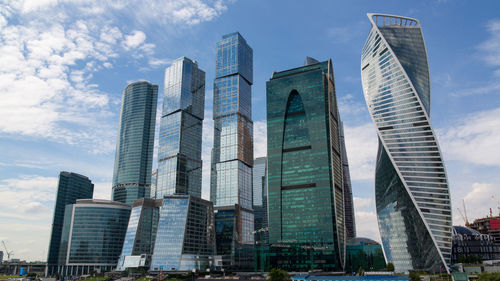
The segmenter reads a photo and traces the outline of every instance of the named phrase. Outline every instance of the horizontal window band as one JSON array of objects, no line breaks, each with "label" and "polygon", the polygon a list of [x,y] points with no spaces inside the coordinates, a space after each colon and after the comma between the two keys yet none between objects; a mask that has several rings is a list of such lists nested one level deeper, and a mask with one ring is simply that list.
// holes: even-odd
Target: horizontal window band
[{"label": "horizontal window band", "polygon": [[307,188],[316,187],[316,183],[312,183],[308,184],[294,185],[285,186],[281,186],[281,190],[290,190],[294,189]]},{"label": "horizontal window band", "polygon": [[308,146],[304,146],[289,148],[285,149],[284,148],[282,152],[284,153],[289,152],[304,150],[307,150],[312,148],[309,144]]},{"label": "horizontal window band", "polygon": [[305,111],[303,110],[300,111],[288,113],[287,112],[286,117],[289,117],[301,115],[305,115]]}]

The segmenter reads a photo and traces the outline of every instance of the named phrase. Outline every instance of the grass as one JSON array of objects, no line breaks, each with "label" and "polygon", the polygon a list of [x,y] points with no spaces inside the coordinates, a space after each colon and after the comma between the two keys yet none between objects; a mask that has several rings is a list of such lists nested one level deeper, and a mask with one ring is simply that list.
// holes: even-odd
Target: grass
[{"label": "grass", "polygon": [[5,280],[11,278],[21,278],[20,276],[16,275],[0,275],[0,280]]}]

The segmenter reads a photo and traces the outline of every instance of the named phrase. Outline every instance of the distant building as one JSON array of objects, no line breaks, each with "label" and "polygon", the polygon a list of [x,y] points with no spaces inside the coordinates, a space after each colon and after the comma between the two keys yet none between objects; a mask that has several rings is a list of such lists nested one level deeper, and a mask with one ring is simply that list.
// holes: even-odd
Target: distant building
[{"label": "distant building", "polygon": [[271,78],[267,83],[268,182],[269,226],[269,242],[270,246],[269,259],[270,268],[278,267],[290,271],[298,271],[302,272],[311,270],[342,271],[345,263],[345,239],[343,177],[341,155],[340,118],[337,106],[333,68],[331,59],[321,62],[308,58],[304,66],[273,73]]},{"label": "distant building", "polygon": [[500,259],[500,246],[494,243],[494,238],[490,235],[486,234],[482,234],[473,229],[462,226],[453,226],[452,247],[452,264],[465,262],[469,258],[478,258],[484,261],[489,260],[496,260]]},{"label": "distant building", "polygon": [[4,262],[3,261],[4,254],[3,251],[0,251],[0,263]]},{"label": "distant building", "polygon": [[127,228],[127,224],[130,216],[131,208],[128,204],[105,200],[80,199],[74,204],[66,205],[59,257],[59,274],[66,275],[76,275],[87,274],[91,271],[110,270],[115,269],[121,252]]},{"label": "distant building", "polygon": [[387,261],[394,264],[396,272],[423,271],[431,273],[447,272],[451,261],[452,235],[452,214],[450,196],[444,161],[430,121],[430,80],[427,54],[420,21],[407,17],[379,14],[367,14],[372,26],[361,55],[361,73],[363,90],[367,106],[376,128],[379,142],[375,175],[375,189],[377,216],[382,243]]},{"label": "distant building", "polygon": [[150,271],[193,271],[191,270],[204,271],[211,267],[211,260],[215,250],[215,235],[214,228],[213,203],[191,195],[165,195],[162,201],[158,225]]},{"label": "distant building", "polygon": [[150,198],[157,198],[157,191],[158,173],[158,169],[156,169],[152,171],[151,179],[151,183]]},{"label": "distant building", "polygon": [[[224,36],[217,44],[216,55],[216,69],[214,85],[213,117],[214,121],[214,145],[212,150],[211,173],[211,200],[216,208],[217,254],[220,258],[221,266],[226,269],[237,270],[251,269],[252,265],[254,237],[252,233],[254,229],[254,214],[252,208],[252,179],[253,155],[253,127],[251,105],[251,86],[253,82],[253,51],[238,31]],[[227,217],[231,215],[237,216],[232,219]],[[231,221],[232,229],[227,225]],[[234,233],[229,237],[227,233]]]},{"label": "distant building", "polygon": [[61,238],[63,227],[66,205],[76,203],[76,200],[81,199],[90,199],[93,197],[94,185],[88,177],[76,173],[66,172],[64,171],[59,173],[59,178],[56,198],[55,203],[51,234],[51,238],[49,244],[47,263],[48,274],[51,275],[57,271],[57,266],[59,259],[59,250],[61,243]]},{"label": "distant building", "polygon": [[151,256],[153,252],[158,226],[159,214],[159,210],[162,204],[163,199],[157,199],[144,198],[134,201],[129,221],[126,234],[117,269],[122,270],[129,268],[145,267],[149,268],[150,264]]},{"label": "distant building", "polygon": [[346,236],[346,240],[352,239],[356,237],[356,231],[355,218],[353,198],[352,187],[351,183],[349,167],[346,147],[345,142],[345,137],[344,133],[343,122],[341,122],[340,127],[340,136],[342,155],[343,176],[344,198],[344,208],[345,222]]},{"label": "distant building", "polygon": [[487,217],[474,220],[474,222],[470,223],[469,227],[481,233],[482,234],[486,234],[492,236],[494,239],[494,243],[498,246],[500,246],[500,216],[493,216],[491,217]]},{"label": "distant building", "polygon": [[269,233],[266,229],[268,226],[267,185],[267,157],[261,157],[254,160],[253,173],[253,199],[254,221],[254,231],[256,231],[255,238],[256,244],[267,244],[269,237],[268,233]]},{"label": "distant building", "polygon": [[132,205],[134,200],[150,196],[150,190],[152,166],[157,101],[158,93],[158,86],[145,81],[134,82],[129,84],[122,93],[121,107],[113,177],[112,194],[112,200]]},{"label": "distant building", "polygon": [[164,195],[181,194],[189,194],[201,198],[202,170],[201,150],[202,146],[202,128],[204,116],[205,94],[205,72],[198,68],[197,62],[185,57],[181,57],[173,62],[165,71],[165,83],[162,112],[159,134],[158,167],[156,198],[161,199]]},{"label": "distant building", "polygon": [[385,259],[381,245],[375,241],[367,238],[356,237],[347,241],[346,248],[346,265],[345,272],[349,274],[355,272],[356,274],[361,267],[365,271],[385,271],[386,267]]}]

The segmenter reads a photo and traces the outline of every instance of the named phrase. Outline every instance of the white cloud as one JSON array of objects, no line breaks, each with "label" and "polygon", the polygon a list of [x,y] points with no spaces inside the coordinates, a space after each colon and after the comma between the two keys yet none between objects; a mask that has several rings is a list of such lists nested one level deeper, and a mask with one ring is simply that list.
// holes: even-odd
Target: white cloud
[{"label": "white cloud", "polygon": [[381,241],[378,225],[376,214],[374,211],[355,211],[356,231],[358,237],[366,237],[374,240],[380,243]]},{"label": "white cloud", "polygon": [[345,140],[348,158],[351,177],[352,180],[373,180],[374,177],[376,156],[377,152],[377,140],[378,140],[374,125],[371,123],[367,123],[359,126],[351,127],[344,125]]},{"label": "white cloud", "polygon": [[500,143],[500,116],[500,108],[488,110],[467,115],[460,121],[443,130],[439,130],[439,140],[446,160],[455,160],[478,165],[500,166],[500,150],[498,146]]},{"label": "white cloud", "polygon": [[129,35],[125,36],[125,42],[124,40],[125,48],[127,49],[131,49],[136,48],[145,42],[146,38],[146,36],[144,32],[136,30],[134,30],[131,35]]},{"label": "white cloud", "polygon": [[261,157],[267,157],[267,123],[264,119],[260,121],[254,121],[253,127],[254,139],[254,158]]},{"label": "white cloud", "polygon": [[354,205],[355,210],[364,210],[369,209],[374,207],[372,203],[372,199],[370,198],[369,198],[353,197]]},{"label": "white cloud", "polygon": [[479,49],[482,53],[484,61],[489,64],[495,66],[500,66],[500,20],[492,20],[487,24],[487,29],[490,34],[490,38],[481,44],[480,43]]}]

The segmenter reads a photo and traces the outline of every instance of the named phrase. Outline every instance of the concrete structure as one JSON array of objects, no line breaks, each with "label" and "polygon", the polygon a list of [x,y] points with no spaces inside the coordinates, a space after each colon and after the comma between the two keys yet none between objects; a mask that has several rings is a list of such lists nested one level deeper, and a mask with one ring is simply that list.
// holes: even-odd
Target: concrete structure
[{"label": "concrete structure", "polygon": [[112,200],[124,203],[131,205],[137,199],[150,196],[150,190],[155,129],[158,86],[145,81],[139,81],[128,84],[122,94],[121,109],[120,114],[113,179],[112,192]]},{"label": "concrete structure", "polygon": [[473,229],[462,226],[453,226],[452,247],[452,253],[451,264],[466,262],[467,258],[480,259],[483,261],[492,260],[500,260],[500,247],[494,243],[494,238],[487,234],[482,234]]},{"label": "concrete structure", "polygon": [[375,177],[375,190],[377,215],[382,242],[387,261],[394,264],[396,272],[407,272],[411,270],[424,271],[431,273],[447,272],[451,259],[452,214],[449,191],[445,167],[436,137],[430,122],[430,80],[426,49],[419,20],[405,17],[379,14],[367,14],[371,24],[371,30],[362,52],[361,63],[362,84],[365,98],[370,114],[376,127],[379,140]]},{"label": "concrete structure", "polygon": [[486,234],[492,236],[494,239],[494,243],[498,246],[500,246],[500,216],[492,216],[490,217],[486,217],[477,219],[473,222],[469,224],[469,227],[481,233],[482,234]]}]

